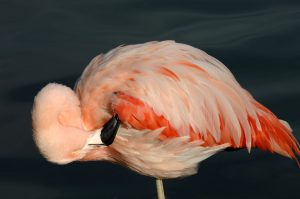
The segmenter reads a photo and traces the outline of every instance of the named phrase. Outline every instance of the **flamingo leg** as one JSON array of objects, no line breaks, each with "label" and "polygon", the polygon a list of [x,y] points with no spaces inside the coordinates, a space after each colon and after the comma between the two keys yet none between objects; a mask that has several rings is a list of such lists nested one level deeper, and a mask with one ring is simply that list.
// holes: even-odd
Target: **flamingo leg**
[{"label": "flamingo leg", "polygon": [[156,183],[157,193],[158,199],[165,199],[164,189],[163,185],[163,181],[160,179],[156,179]]}]

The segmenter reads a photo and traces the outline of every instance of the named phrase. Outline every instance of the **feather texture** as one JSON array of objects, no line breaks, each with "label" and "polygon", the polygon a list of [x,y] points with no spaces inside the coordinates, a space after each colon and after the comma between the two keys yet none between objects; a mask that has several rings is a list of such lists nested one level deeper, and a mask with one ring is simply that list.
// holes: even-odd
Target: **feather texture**
[{"label": "feather texture", "polygon": [[277,117],[259,103],[245,90],[241,87],[232,74],[220,61],[200,50],[184,44],[180,44],[173,41],[164,41],[119,47],[105,54],[95,57],[85,70],[76,87],[76,91],[80,97],[84,123],[88,130],[99,128],[114,113],[118,113],[122,121],[130,127],[137,129],[150,129],[154,130],[161,127],[166,127],[159,139],[187,136],[192,140],[202,140],[202,146],[214,146],[229,143],[232,148],[246,148],[250,151],[252,147],[257,147],[297,159],[294,153],[300,154],[299,145],[291,133],[291,129],[286,127]]},{"label": "feather texture", "polygon": [[[118,163],[142,174],[160,178],[172,178],[196,174],[198,163],[226,148],[247,148],[249,152],[254,147],[273,152],[292,158],[298,161],[296,155],[300,155],[299,144],[296,140],[288,123],[279,119],[269,110],[258,102],[244,89],[239,85],[230,71],[219,61],[199,49],[172,41],[162,41],[135,45],[121,46],[101,55],[96,56],[89,64],[76,84],[75,92],[68,87],[58,84],[49,84],[41,90],[35,98],[32,114],[32,121],[35,141],[41,153],[49,161],[60,164],[66,164],[75,160],[85,161],[104,160]],[[122,123],[113,143],[109,146],[103,145],[103,141],[100,135],[103,127],[116,113],[119,117]]]}]

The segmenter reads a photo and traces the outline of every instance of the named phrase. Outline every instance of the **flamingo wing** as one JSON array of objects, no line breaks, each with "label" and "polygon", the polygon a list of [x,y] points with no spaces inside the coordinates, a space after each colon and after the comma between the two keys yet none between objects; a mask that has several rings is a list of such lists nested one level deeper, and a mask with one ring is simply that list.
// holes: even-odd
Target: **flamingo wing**
[{"label": "flamingo wing", "polygon": [[292,131],[287,123],[279,119],[270,111],[254,99],[246,90],[241,87],[227,67],[217,60],[204,52],[190,46],[169,41],[163,42],[153,42],[140,45],[121,47],[105,55],[101,66],[103,70],[103,79],[98,75],[99,81],[106,78],[115,79],[118,85],[113,88],[116,92],[112,101],[113,111],[118,114],[123,122],[136,129],[156,129],[162,127],[166,127],[160,138],[184,136],[190,136],[191,140],[204,140],[204,146],[211,146],[228,143],[234,148],[247,148],[250,152],[251,148],[256,147],[278,153],[296,159],[295,154],[300,154],[299,145],[291,132]]}]

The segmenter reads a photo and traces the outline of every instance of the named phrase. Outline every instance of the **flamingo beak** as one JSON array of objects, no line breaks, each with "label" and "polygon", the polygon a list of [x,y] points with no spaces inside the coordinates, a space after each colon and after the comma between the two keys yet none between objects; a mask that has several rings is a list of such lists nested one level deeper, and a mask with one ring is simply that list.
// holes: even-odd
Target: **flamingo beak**
[{"label": "flamingo beak", "polygon": [[87,145],[92,146],[105,146],[105,145],[100,138],[101,134],[101,129],[96,129],[98,130],[95,130],[93,134],[88,138]]},{"label": "flamingo beak", "polygon": [[112,144],[115,138],[119,127],[121,122],[119,119],[117,114],[113,116],[109,121],[105,123],[101,131],[101,135],[100,136],[101,140],[104,144],[104,145],[108,146]]},{"label": "flamingo beak", "polygon": [[89,141],[88,145],[104,146],[108,146],[112,144],[115,138],[119,127],[121,122],[119,119],[117,114],[116,114],[109,120],[104,124],[102,129],[101,130],[100,132],[99,128],[92,136]]}]

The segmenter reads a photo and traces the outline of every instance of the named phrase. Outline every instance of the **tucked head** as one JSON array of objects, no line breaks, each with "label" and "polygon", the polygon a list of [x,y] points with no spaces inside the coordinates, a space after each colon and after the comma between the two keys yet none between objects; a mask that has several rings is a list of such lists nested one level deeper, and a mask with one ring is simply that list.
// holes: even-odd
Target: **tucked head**
[{"label": "tucked head", "polygon": [[65,164],[81,158],[80,153],[75,153],[84,146],[89,135],[90,134],[83,129],[81,117],[80,102],[76,94],[69,88],[61,84],[51,83],[44,87],[37,95],[34,100],[34,103],[32,111],[32,122],[34,134],[34,139],[40,151],[49,161],[61,164]]}]

